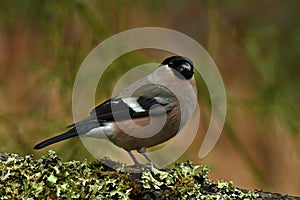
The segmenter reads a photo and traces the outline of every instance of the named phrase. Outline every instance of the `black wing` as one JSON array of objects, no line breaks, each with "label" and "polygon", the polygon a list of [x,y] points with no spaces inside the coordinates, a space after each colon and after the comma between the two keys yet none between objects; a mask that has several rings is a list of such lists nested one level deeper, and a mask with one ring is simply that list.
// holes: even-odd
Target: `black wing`
[{"label": "black wing", "polygon": [[165,97],[156,97],[152,98],[146,97],[129,97],[125,98],[112,98],[101,104],[91,111],[91,116],[97,116],[98,121],[113,121],[118,120],[118,121],[122,120],[126,120],[132,118],[136,118],[145,117],[149,116],[150,109],[154,109],[161,106],[165,108],[164,112],[161,112],[161,114],[170,111],[173,106],[169,98]]}]

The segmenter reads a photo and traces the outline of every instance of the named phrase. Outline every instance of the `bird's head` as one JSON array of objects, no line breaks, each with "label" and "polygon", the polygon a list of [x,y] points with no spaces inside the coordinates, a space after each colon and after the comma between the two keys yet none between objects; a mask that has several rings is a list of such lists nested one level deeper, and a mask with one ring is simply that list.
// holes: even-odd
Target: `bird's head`
[{"label": "bird's head", "polygon": [[[189,58],[181,56],[173,56],[165,59],[162,63],[162,65],[166,65],[172,69],[173,70],[174,70],[176,77],[177,75],[179,78],[183,78],[183,77],[188,80],[192,78],[194,73],[193,70],[194,68],[193,63]],[[181,74],[178,76],[178,73]]]}]

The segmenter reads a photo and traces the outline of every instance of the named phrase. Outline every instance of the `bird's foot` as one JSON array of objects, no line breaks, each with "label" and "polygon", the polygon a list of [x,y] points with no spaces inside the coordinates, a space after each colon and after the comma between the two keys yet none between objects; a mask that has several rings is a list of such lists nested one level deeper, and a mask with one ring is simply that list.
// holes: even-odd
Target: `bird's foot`
[{"label": "bird's foot", "polygon": [[154,164],[150,163],[143,164],[141,163],[136,163],[133,165],[129,165],[124,168],[126,168],[128,172],[139,173],[153,171],[153,169],[157,169],[157,168]]}]

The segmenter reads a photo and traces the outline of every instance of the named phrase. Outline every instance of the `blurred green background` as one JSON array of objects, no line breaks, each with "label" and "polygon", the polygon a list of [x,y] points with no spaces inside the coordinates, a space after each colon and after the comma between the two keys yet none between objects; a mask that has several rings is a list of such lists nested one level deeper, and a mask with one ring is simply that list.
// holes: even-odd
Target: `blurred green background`
[{"label": "blurred green background", "polygon": [[[64,131],[66,125],[72,123],[72,89],[77,70],[85,57],[97,44],[111,36],[125,30],[138,27],[153,26],[170,28],[181,32],[195,39],[208,51],[220,70],[225,84],[228,101],[227,119],[222,135],[216,146],[208,156],[201,160],[197,157],[200,145],[209,122],[209,97],[204,83],[198,75],[199,98],[201,109],[201,123],[197,139],[180,160],[190,159],[195,162],[209,165],[212,169],[211,179],[233,180],[236,187],[252,189],[262,189],[276,192],[300,195],[300,138],[299,134],[300,110],[300,19],[300,1],[273,1],[269,0],[255,1],[235,1],[231,0],[217,1],[210,0],[196,1],[127,1],[123,0],[111,1],[67,1],[10,0],[0,2],[0,152],[14,152],[22,155],[34,153],[37,157],[46,151],[35,151],[31,148],[40,140]],[[133,66],[155,60],[159,63],[164,57],[160,52],[145,51],[130,54],[119,59],[114,63],[116,67],[106,72],[107,87],[97,93],[97,103],[109,97],[114,84],[120,76]],[[75,159],[81,160],[85,158],[94,159],[86,150],[79,140],[74,139],[46,148],[55,150],[64,160]]]}]

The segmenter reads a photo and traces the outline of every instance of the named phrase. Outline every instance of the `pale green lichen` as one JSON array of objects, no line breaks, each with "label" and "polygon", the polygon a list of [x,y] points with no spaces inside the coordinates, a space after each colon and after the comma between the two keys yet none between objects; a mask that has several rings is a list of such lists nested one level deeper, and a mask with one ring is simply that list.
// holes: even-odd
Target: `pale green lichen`
[{"label": "pale green lichen", "polygon": [[81,162],[77,161],[61,162],[54,151],[49,151],[46,155],[36,160],[31,156],[26,156],[22,157],[15,154],[0,154],[0,195],[2,199],[105,199],[171,199],[175,198],[186,199],[255,199],[258,195],[254,192],[244,192],[236,188],[234,188],[232,182],[219,181],[216,183],[209,180],[208,177],[210,170],[207,166],[196,166],[189,162],[177,164],[172,169],[160,170],[156,169],[152,166],[140,173],[129,173],[127,168],[119,163],[115,163],[120,167],[117,171],[109,168],[99,162],[89,162],[85,160]]}]

